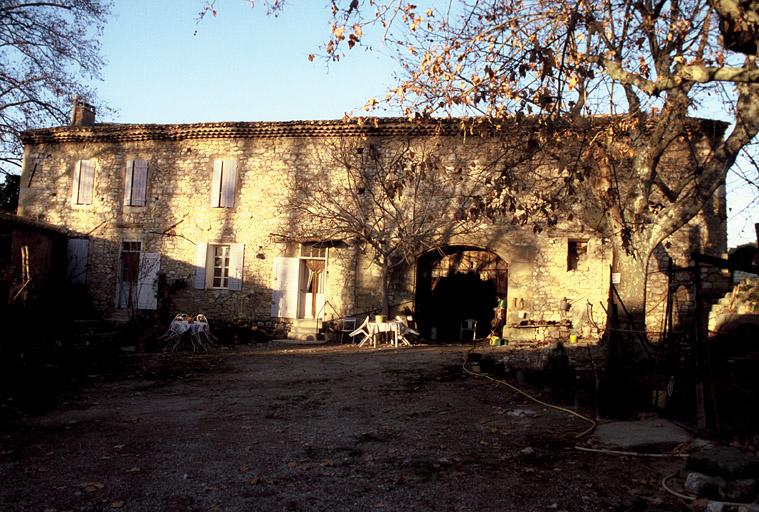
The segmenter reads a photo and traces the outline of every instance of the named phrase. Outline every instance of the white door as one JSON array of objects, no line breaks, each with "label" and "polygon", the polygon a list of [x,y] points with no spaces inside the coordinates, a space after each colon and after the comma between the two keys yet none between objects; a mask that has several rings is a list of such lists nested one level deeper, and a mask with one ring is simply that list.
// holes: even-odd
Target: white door
[{"label": "white door", "polygon": [[278,318],[296,318],[298,311],[298,299],[300,262],[299,258],[279,257],[275,257],[272,278],[272,299],[271,316]]},{"label": "white door", "polygon": [[299,306],[299,313],[298,318],[305,318],[309,319],[323,317],[323,310],[325,302],[324,286],[325,280],[325,260],[313,260],[301,259]]}]

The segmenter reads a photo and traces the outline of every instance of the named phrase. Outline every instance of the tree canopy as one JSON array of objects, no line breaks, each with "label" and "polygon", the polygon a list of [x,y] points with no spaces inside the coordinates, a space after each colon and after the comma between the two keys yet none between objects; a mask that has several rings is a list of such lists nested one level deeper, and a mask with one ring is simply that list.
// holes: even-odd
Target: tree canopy
[{"label": "tree canopy", "polygon": [[[565,162],[570,181],[590,183],[597,203],[606,211],[607,230],[630,252],[645,260],[655,247],[695,215],[714,194],[739,153],[755,140],[759,124],[759,71],[756,61],[758,12],[756,3],[731,0],[468,0],[412,3],[406,0],[333,0],[331,29],[320,56],[333,62],[342,59],[348,51],[362,46],[370,30],[377,30],[394,51],[403,72],[385,98],[370,98],[364,108],[370,112],[388,104],[410,118],[437,116],[472,116],[498,127],[528,119],[548,128],[555,140],[534,140],[536,155],[547,142],[560,142],[581,149],[576,162],[597,162],[593,169]],[[724,137],[715,136],[708,146],[692,153],[695,159],[686,180],[669,181],[659,165],[666,151],[678,142],[695,146],[690,116],[705,105],[718,106],[730,124]],[[505,168],[503,180],[495,182],[494,193],[502,196],[509,179]],[[283,1],[268,1],[267,8],[275,13],[284,7]],[[599,115],[608,116],[608,123],[588,122]],[[633,186],[623,187],[616,180],[622,175]],[[518,193],[505,194],[511,200],[518,200]],[[620,145],[620,136],[629,142]]]},{"label": "tree canopy", "polygon": [[98,78],[103,62],[99,54],[99,38],[110,10],[110,2],[106,0],[61,0],[49,1],[21,0],[0,0],[0,171],[4,174],[17,172],[21,159],[21,146],[18,136],[23,130],[57,124],[67,124],[70,118],[72,97],[76,96],[94,103],[94,94],[88,84],[89,80]]}]

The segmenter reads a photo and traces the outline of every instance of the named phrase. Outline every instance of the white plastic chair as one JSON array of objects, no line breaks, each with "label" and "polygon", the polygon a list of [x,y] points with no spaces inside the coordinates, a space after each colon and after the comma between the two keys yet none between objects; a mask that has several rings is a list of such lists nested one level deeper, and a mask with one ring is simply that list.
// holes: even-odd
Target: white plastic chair
[{"label": "white plastic chair", "polygon": [[369,323],[369,316],[366,316],[364,322],[356,329],[352,331],[349,335],[352,338],[360,334],[364,335],[362,339],[359,343],[359,346],[361,346],[368,340],[373,339],[369,332],[367,328]]},{"label": "white plastic chair", "polygon": [[343,343],[346,335],[350,336],[350,333],[355,330],[356,330],[356,326],[357,320],[355,317],[342,318],[341,329],[339,335],[339,342]]}]

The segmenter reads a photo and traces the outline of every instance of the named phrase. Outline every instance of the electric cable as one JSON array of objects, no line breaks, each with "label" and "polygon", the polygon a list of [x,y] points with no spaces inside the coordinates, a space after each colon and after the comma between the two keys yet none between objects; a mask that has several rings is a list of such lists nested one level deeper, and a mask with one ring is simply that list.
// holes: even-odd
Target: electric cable
[{"label": "electric cable", "polygon": [[689,454],[675,453],[653,453],[635,452],[618,450],[584,447],[575,445],[574,448],[581,451],[597,453],[627,456],[662,458],[672,457],[687,458]]},{"label": "electric cable", "polygon": [[478,343],[476,339],[471,349],[465,354],[462,369],[467,373],[474,376],[485,378],[494,382],[505,386],[517,393],[542,406],[562,412],[576,417],[591,424],[591,426],[583,431],[575,435],[575,439],[580,439],[594,430],[597,425],[596,421],[570,409],[549,403],[541,400],[504,380],[492,378],[490,375],[474,372],[467,368],[467,358],[473,351]]}]

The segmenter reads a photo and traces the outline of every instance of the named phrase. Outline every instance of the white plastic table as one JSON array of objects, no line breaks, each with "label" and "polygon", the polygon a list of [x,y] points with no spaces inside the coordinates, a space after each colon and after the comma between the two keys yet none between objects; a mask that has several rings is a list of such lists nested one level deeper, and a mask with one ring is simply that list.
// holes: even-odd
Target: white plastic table
[{"label": "white plastic table", "polygon": [[380,333],[390,333],[393,346],[398,347],[399,343],[410,346],[410,342],[405,337],[405,333],[418,334],[417,332],[408,328],[402,321],[392,320],[394,321],[374,322],[369,322],[366,327],[369,335],[358,346],[362,346],[371,338],[373,347],[376,347],[378,338]]}]

